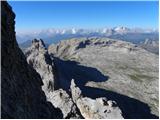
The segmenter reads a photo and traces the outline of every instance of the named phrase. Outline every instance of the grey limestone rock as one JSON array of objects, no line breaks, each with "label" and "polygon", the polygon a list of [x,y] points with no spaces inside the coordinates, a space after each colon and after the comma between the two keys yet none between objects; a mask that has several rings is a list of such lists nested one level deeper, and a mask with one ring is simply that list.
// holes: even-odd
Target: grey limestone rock
[{"label": "grey limestone rock", "polygon": [[73,99],[77,106],[80,111],[81,115],[86,119],[112,119],[114,118],[121,119],[123,118],[122,113],[119,107],[115,105],[117,104],[116,103],[115,101],[107,100],[108,99],[101,97],[103,98],[99,98],[93,99],[87,97],[83,97],[83,96],[79,87],[77,86],[76,85],[73,79],[72,79],[71,83],[71,87],[70,87],[72,95],[72,99]]},{"label": "grey limestone rock", "polygon": [[66,92],[67,91],[65,91],[61,89],[57,90],[53,91],[55,92],[50,92],[49,101],[57,108],[61,109],[61,110],[63,114],[63,118],[82,118],[78,110],[77,109],[77,108],[72,99]]},{"label": "grey limestone rock", "polygon": [[54,64],[51,59],[46,48],[45,49],[45,45],[43,41],[43,40],[39,39],[41,40],[34,39],[32,42],[31,48],[30,46],[25,52],[25,55],[27,59],[28,64],[30,64],[40,75],[43,82],[43,84],[42,88],[46,94],[47,95],[49,91],[53,91],[55,88],[55,79],[54,81],[55,75]]},{"label": "grey limestone rock", "polygon": [[78,99],[79,99],[83,96],[82,95],[80,88],[77,86],[76,85],[74,81],[74,79],[71,80],[71,84],[70,88],[73,101],[76,103]]}]

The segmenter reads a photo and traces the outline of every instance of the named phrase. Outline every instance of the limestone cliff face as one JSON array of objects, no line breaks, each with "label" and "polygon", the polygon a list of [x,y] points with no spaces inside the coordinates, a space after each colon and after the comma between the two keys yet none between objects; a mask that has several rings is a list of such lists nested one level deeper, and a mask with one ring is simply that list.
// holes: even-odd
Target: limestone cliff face
[{"label": "limestone cliff face", "polygon": [[42,84],[43,84],[39,75],[30,65],[28,65],[25,57],[21,50],[20,50],[16,41],[15,34],[15,26],[14,28],[15,23],[14,18],[15,20],[15,15],[12,11],[11,7],[9,6],[7,2],[3,1],[2,3],[1,1],[1,16],[2,20],[1,25],[1,34],[2,32],[1,39],[2,61],[1,65],[2,63],[1,71],[2,69],[1,78],[1,117],[4,118],[60,118],[61,116],[61,111],[54,108],[51,103],[47,102],[44,93],[41,89]]},{"label": "limestone cliff face", "polygon": [[78,113],[77,112],[76,107],[73,102],[69,95],[63,90],[62,89],[56,90],[58,86],[56,83],[58,80],[56,73],[56,68],[54,64],[53,58],[49,55],[44,43],[42,39],[38,40],[39,39],[34,39],[33,41],[32,39],[32,44],[29,48],[25,50],[25,55],[27,59],[28,64],[29,64],[39,73],[41,78],[43,82],[42,90],[44,91],[48,101],[50,101],[52,104],[53,105],[61,110],[63,114],[63,118],[81,118],[80,114]]},{"label": "limestone cliff face", "polygon": [[40,38],[40,40],[34,39],[33,41],[32,39],[32,43],[31,47],[30,47],[25,51],[25,55],[27,59],[28,64],[29,64],[39,73],[44,84],[43,84],[42,88],[43,90],[46,94],[47,96],[48,92],[49,92],[54,90],[56,86],[55,85],[55,79],[54,81],[55,75],[55,67],[53,61],[52,61],[50,56],[49,55],[44,43]]}]

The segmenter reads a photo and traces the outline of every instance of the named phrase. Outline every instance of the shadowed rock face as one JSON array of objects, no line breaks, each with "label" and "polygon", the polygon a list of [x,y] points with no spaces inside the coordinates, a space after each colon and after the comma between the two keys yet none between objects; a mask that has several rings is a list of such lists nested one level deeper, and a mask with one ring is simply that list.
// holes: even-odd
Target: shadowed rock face
[{"label": "shadowed rock face", "polygon": [[44,94],[42,90],[41,89],[42,84],[43,84],[39,75],[30,65],[28,65],[24,55],[20,49],[19,48],[16,41],[15,34],[15,26],[14,28],[15,23],[14,18],[15,20],[15,15],[12,11],[11,7],[7,4],[9,3],[3,1],[2,3],[1,1],[1,11],[2,17],[1,15],[2,20],[1,25],[1,34],[2,32],[1,39],[2,60],[1,85],[1,117],[4,118],[61,118],[62,114],[60,110],[54,108],[51,103],[47,102]]}]

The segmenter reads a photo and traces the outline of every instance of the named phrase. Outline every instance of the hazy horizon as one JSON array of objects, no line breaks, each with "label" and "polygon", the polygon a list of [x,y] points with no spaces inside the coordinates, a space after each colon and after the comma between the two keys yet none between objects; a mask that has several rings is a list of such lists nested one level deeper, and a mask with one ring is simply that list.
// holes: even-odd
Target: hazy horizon
[{"label": "hazy horizon", "polygon": [[68,2],[64,1],[59,2],[51,1],[40,1],[42,2],[34,1],[9,1],[9,3],[14,11],[16,15],[16,30],[17,32],[21,31],[25,31],[40,30],[51,28],[58,29],[69,29],[73,28],[80,29],[92,29],[111,28],[119,26],[122,26],[131,28],[154,29],[158,29],[158,1],[132,1],[132,5],[130,1],[99,1],[90,1],[86,2],[82,1],[76,1],[78,2],[72,1]]}]

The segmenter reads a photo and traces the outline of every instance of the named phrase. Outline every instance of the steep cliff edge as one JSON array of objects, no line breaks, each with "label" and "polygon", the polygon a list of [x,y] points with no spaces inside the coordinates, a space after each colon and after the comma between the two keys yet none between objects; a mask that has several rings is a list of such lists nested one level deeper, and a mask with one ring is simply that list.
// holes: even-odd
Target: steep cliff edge
[{"label": "steep cliff edge", "polygon": [[21,50],[20,50],[16,41],[15,34],[15,26],[14,28],[15,23],[14,18],[15,20],[15,15],[12,11],[11,7],[9,6],[7,2],[3,1],[2,3],[1,1],[1,20],[2,18],[1,25],[1,50],[2,58],[1,65],[2,63],[1,71],[2,69],[1,76],[1,117],[4,118],[61,118],[61,114],[62,115],[60,110],[54,108],[51,103],[47,102],[44,93],[41,89],[42,84],[43,84],[39,75],[30,65],[28,65],[24,55]]}]

